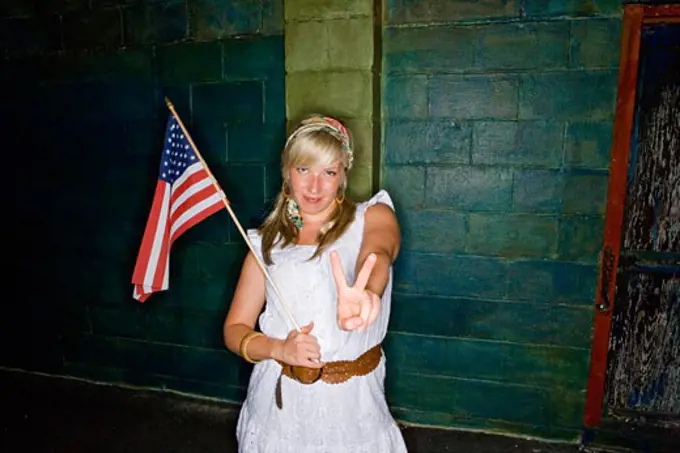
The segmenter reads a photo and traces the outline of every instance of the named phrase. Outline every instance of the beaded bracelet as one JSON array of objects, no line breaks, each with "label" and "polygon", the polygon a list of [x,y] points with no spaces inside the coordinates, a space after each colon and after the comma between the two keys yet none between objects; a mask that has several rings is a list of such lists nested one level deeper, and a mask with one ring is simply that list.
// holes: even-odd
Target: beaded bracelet
[{"label": "beaded bracelet", "polygon": [[242,339],[240,343],[239,350],[240,354],[244,359],[250,363],[254,364],[260,362],[252,359],[250,357],[247,353],[247,347],[249,342],[253,339],[264,335],[263,333],[255,331],[251,331],[245,335]]}]

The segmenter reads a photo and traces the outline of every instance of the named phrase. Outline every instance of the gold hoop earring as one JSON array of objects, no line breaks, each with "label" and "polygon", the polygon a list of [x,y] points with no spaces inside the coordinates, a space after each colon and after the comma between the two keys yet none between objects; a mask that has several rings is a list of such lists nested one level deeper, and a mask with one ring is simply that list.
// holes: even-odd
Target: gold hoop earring
[{"label": "gold hoop earring", "polygon": [[282,194],[284,197],[284,198],[288,199],[291,197],[291,193],[290,188],[286,182],[284,182],[282,186]]},{"label": "gold hoop earring", "polygon": [[339,205],[340,205],[344,202],[345,198],[344,192],[341,196],[335,198],[335,202]]}]

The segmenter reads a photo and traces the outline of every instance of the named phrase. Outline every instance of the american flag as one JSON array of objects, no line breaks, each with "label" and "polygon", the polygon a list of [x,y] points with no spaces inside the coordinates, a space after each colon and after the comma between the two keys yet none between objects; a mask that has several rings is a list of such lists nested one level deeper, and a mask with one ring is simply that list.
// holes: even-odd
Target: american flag
[{"label": "american flag", "polygon": [[141,302],[145,301],[153,292],[167,290],[169,286],[169,264],[170,250],[174,241],[190,228],[226,206],[221,198],[226,198],[222,190],[213,181],[209,171],[193,149],[174,115],[170,114],[167,124],[158,179],[150,213],[147,222],[132,279],[134,287],[133,297]]}]

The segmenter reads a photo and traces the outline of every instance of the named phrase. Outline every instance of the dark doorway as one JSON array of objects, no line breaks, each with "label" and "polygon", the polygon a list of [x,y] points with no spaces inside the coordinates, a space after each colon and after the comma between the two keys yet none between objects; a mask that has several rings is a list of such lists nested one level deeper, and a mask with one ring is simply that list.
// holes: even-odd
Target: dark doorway
[{"label": "dark doorway", "polygon": [[587,440],[630,447],[645,451],[680,451],[680,6],[631,6],[625,11],[619,86],[604,242],[601,257],[600,280],[597,297],[595,331],[585,422]]}]

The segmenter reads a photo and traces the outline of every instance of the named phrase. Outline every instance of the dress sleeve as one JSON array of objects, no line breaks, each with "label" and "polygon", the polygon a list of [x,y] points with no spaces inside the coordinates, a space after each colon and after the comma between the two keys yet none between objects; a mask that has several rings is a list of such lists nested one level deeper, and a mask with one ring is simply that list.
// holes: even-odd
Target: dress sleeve
[{"label": "dress sleeve", "polygon": [[248,229],[247,234],[248,238],[252,245],[254,250],[258,257],[258,258],[263,259],[262,248],[262,239],[260,234],[257,229]]},{"label": "dress sleeve", "polygon": [[381,190],[368,200],[361,204],[361,210],[363,215],[367,209],[372,206],[379,203],[385,204],[389,206],[393,211],[395,210],[394,205],[390,196],[385,189]]}]

